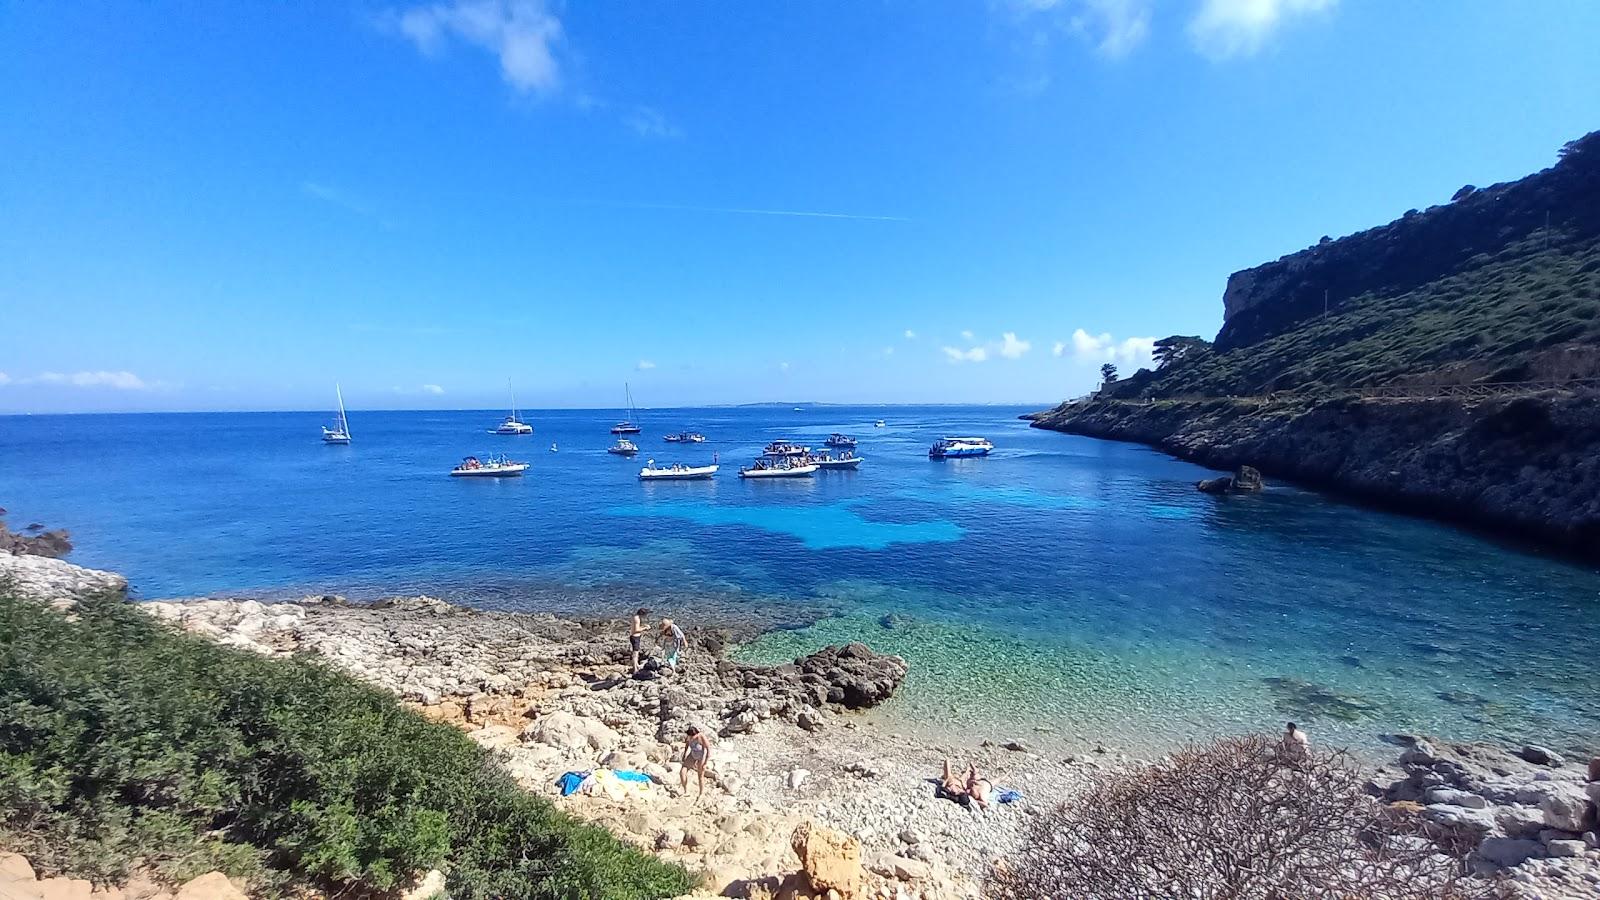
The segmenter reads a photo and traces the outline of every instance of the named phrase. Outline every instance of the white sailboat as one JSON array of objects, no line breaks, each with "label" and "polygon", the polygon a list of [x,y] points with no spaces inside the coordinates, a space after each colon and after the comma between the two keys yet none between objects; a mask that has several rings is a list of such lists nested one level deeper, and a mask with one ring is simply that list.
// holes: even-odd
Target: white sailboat
[{"label": "white sailboat", "polygon": [[625,381],[625,389],[628,409],[629,413],[628,418],[612,427],[610,431],[614,434],[640,434],[642,430],[637,423],[637,415],[631,395],[631,388]]},{"label": "white sailboat", "polygon": [[342,398],[342,390],[336,382],[336,395],[338,399],[339,418],[335,428],[322,427],[322,441],[327,444],[347,445],[351,443],[351,436],[347,418]]},{"label": "white sailboat", "polygon": [[510,415],[496,428],[489,433],[503,435],[529,435],[534,433],[533,427],[521,421],[518,417],[514,393],[509,378],[508,381],[508,393],[510,394],[511,408]]}]

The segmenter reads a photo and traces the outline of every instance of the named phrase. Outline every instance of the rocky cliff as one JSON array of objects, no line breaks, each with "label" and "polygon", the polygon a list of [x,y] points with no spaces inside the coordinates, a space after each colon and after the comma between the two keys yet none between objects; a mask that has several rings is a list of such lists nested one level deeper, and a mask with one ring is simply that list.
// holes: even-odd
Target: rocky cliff
[{"label": "rocky cliff", "polygon": [[1483,188],[1463,187],[1451,202],[1422,211],[1412,210],[1393,222],[1336,240],[1326,238],[1310,248],[1230,276],[1224,295],[1225,323],[1216,340],[1219,350],[1248,346],[1294,328],[1299,323],[1323,313],[1325,297],[1330,310],[1362,295],[1396,295],[1482,264],[1513,245],[1526,244],[1530,250],[1593,242],[1600,233],[1600,131],[1567,144],[1555,166],[1517,181]]},{"label": "rocky cliff", "polygon": [[1467,402],[1456,400],[1411,401],[1344,399],[1277,403],[1225,399],[1139,403],[1107,401],[1063,405],[1036,418],[1035,426],[1095,437],[1146,443],[1207,466],[1230,469],[1242,464],[1257,466],[1266,474],[1340,492],[1392,508],[1481,525],[1600,559],[1600,453],[1600,409],[1593,397],[1557,396]]}]

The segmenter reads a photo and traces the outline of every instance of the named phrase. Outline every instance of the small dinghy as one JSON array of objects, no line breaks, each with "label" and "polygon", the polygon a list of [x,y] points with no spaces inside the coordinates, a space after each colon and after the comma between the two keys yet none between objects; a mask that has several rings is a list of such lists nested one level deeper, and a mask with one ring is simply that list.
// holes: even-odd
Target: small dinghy
[{"label": "small dinghy", "polygon": [[647,461],[646,467],[642,468],[639,474],[640,480],[701,480],[711,478],[719,468],[717,464],[694,466],[679,464],[657,467],[653,459]]},{"label": "small dinghy", "polygon": [[526,463],[513,461],[502,455],[486,457],[483,461],[474,456],[465,457],[461,464],[451,470],[450,475],[454,477],[499,477],[520,476],[530,465]]}]

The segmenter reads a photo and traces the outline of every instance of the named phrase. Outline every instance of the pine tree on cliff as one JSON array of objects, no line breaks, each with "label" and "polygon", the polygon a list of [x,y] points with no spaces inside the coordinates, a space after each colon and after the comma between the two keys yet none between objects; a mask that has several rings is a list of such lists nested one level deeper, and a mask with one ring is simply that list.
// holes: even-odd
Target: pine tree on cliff
[{"label": "pine tree on cliff", "polygon": [[1113,364],[1107,363],[1101,366],[1100,372],[1104,383],[1109,384],[1117,381],[1118,377],[1117,367]]}]

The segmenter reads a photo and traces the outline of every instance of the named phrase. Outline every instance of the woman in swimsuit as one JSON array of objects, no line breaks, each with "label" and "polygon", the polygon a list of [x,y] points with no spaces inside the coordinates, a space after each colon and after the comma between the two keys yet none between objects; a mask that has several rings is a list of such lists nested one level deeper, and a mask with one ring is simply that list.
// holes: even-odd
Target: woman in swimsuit
[{"label": "woman in swimsuit", "polygon": [[629,637],[632,659],[631,672],[636,675],[639,671],[640,659],[643,648],[643,639],[647,629],[645,622],[650,613],[650,609],[642,607],[637,609],[633,619]]},{"label": "woman in swimsuit", "polygon": [[685,745],[680,772],[680,782],[683,792],[687,792],[688,773],[692,770],[697,774],[698,782],[697,800],[703,795],[705,772],[710,753],[710,742],[697,726],[692,725],[687,728]]}]

